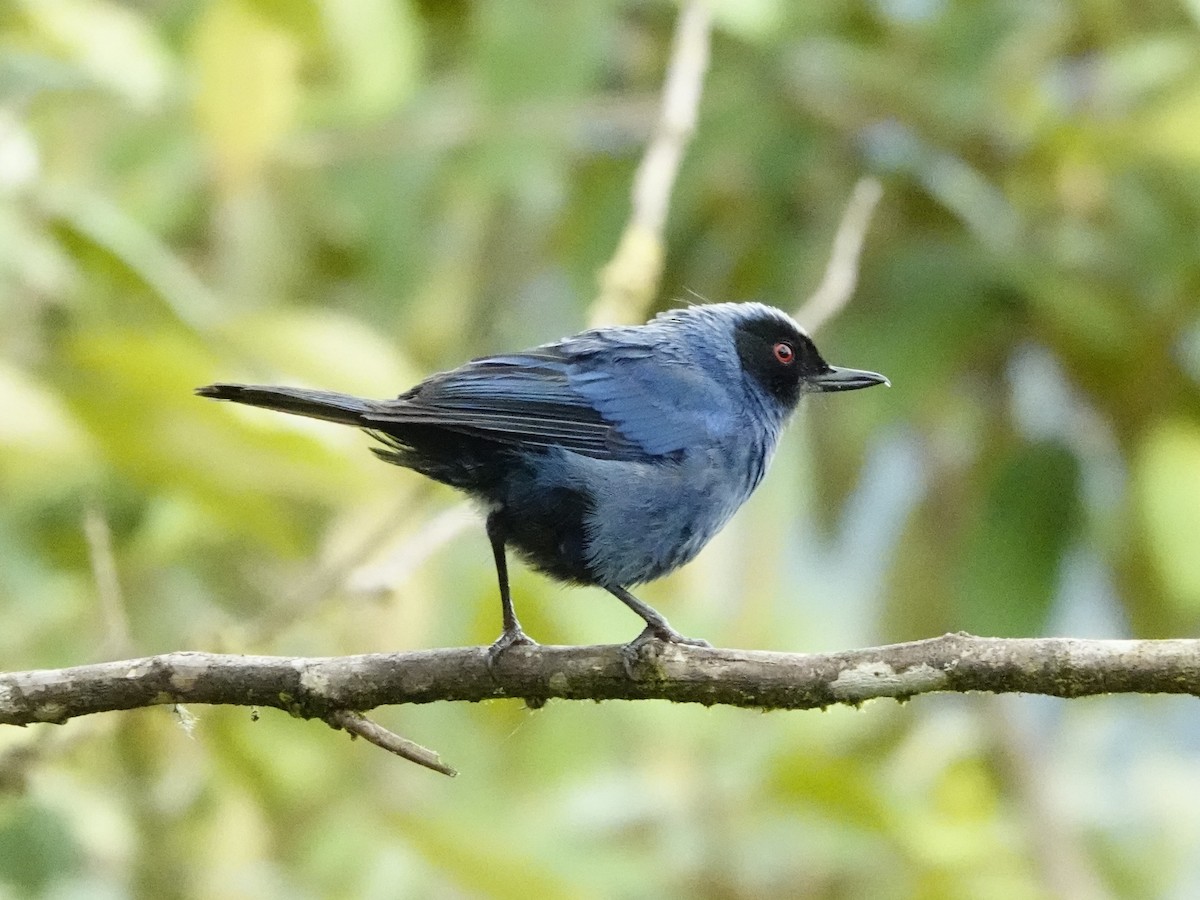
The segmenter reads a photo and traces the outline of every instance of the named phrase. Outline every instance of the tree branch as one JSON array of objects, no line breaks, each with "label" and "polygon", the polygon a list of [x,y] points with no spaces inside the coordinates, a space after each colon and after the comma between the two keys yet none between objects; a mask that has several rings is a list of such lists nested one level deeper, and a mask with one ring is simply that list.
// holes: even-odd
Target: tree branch
[{"label": "tree branch", "polygon": [[858,280],[859,263],[867,230],[883,193],[882,183],[874,177],[863,177],[857,182],[847,203],[834,238],[830,256],[821,283],[795,314],[795,318],[812,332],[819,330],[827,321],[836,316],[852,297]]},{"label": "tree branch", "polygon": [[997,639],[958,633],[921,641],[825,654],[802,654],[689,647],[652,642],[643,649],[636,680],[627,677],[620,645],[511,647],[490,671],[485,648],[474,647],[322,658],[247,656],[186,652],[67,668],[0,674],[0,724],[60,723],[85,714],[177,703],[265,706],[347,727],[339,712],[396,704],[523,698],[535,705],[551,698],[574,700],[653,699],[771,709],[811,709],[888,697],[901,699],[932,692],[1023,692],[1068,698],[1110,693],[1173,693],[1200,696],[1200,640]]},{"label": "tree branch", "polygon": [[631,198],[631,215],[614,254],[600,274],[600,292],[593,304],[589,319],[592,326],[641,320],[659,287],[665,255],[663,235],[673,188],[681,163],[695,130],[704,81],[709,62],[712,16],[707,0],[687,0],[677,18],[663,91],[659,121],[635,175]]}]

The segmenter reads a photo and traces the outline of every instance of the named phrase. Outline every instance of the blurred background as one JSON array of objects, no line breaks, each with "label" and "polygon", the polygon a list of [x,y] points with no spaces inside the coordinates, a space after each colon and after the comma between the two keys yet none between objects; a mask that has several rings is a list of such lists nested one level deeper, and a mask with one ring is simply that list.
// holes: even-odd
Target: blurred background
[{"label": "blurred background", "polygon": [[[665,1],[9,0],[0,9],[0,665],[7,670],[60,666],[182,649],[316,656],[491,642],[500,629],[494,572],[482,526],[454,493],[374,460],[367,437],[346,429],[194,399],[192,388],[216,380],[262,380],[385,396],[470,357],[533,345],[583,328],[628,218],[633,175],[656,120],[678,7]],[[1200,616],[1200,8],[1194,2],[728,0],[714,5],[711,67],[666,224],[664,275],[646,316],[679,298],[758,299],[796,310],[820,282],[843,210],[862,176],[882,182],[853,300],[817,336],[831,362],[886,372],[893,389],[809,400],[757,495],[693,565],[640,591],[682,631],[724,646],[817,652],[966,630],[993,635],[1194,636]],[[1121,697],[1074,701],[941,695],[810,713],[764,713],[654,703],[446,704],[378,710],[380,722],[438,751],[463,773],[452,782],[326,728],[270,710],[161,708],[0,732],[0,897],[983,897],[1200,897],[1200,708],[1188,698]],[[602,591],[561,587],[516,565],[513,590],[524,627],[542,643],[624,642],[641,624]]]}]

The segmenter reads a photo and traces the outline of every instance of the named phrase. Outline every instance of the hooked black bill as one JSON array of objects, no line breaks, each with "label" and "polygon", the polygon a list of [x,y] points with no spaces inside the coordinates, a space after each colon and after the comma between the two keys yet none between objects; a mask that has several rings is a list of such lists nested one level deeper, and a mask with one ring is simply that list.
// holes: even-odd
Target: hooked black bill
[{"label": "hooked black bill", "polygon": [[891,386],[887,377],[875,372],[835,366],[828,366],[826,370],[804,378],[811,388],[821,392],[830,392],[856,390],[880,384]]}]

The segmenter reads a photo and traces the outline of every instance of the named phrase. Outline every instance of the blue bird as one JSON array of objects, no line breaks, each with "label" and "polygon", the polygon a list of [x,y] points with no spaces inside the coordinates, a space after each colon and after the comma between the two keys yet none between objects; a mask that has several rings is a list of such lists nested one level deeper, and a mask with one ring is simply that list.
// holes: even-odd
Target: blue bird
[{"label": "blue bird", "polygon": [[372,448],[378,457],[464,491],[483,506],[499,582],[504,631],[490,649],[491,662],[510,646],[535,643],[522,631],[509,594],[506,548],[512,546],[531,566],[560,581],[604,587],[645,620],[645,629],[626,648],[633,654],[650,639],[707,646],[706,642],[681,636],[660,614],[627,589],[657,578],[692,560],[747,499],[763,477],[784,424],[804,393],[852,390],[889,382],[880,374],[828,365],[804,330],[783,311],[757,303],[717,303],[668,311],[644,325],[597,328],[522,352],[481,358],[432,376],[396,398],[380,401],[315,390],[219,383],[197,389],[197,394],[364,428],[385,446]]}]

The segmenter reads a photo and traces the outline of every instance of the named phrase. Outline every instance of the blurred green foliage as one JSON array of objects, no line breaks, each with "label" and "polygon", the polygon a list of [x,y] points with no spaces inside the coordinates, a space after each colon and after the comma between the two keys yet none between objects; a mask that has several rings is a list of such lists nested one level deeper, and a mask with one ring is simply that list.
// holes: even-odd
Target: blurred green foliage
[{"label": "blurred green foliage", "polygon": [[[192,387],[223,378],[295,383],[383,396],[474,355],[531,345],[579,329],[625,220],[633,171],[653,125],[676,9],[670,2],[333,0],[9,0],[0,11],[0,651],[4,669],[63,665],[178,648],[328,655],[492,640],[500,621],[483,530],[452,513],[457,497],[373,460],[360,434],[194,399]],[[814,651],[964,628],[999,635],[1190,636],[1200,620],[1200,13],[1195,3],[721,0],[699,127],[672,200],[662,305],[688,293],[797,307],[819,281],[843,204],[860,174],[880,176],[886,192],[868,236],[856,300],[820,337],[831,360],[886,372],[896,387],[809,405],[789,435],[761,492],[695,564],[643,592],[684,631],[727,645]],[[909,897],[1194,896],[1200,889],[1195,702],[1148,699],[980,704],[974,698],[928,697],[910,704],[775,715],[651,704],[448,705],[380,711],[382,721],[441,752],[465,774],[446,782],[318,725],[242,710],[143,711],[0,735],[0,897],[788,896]],[[561,588],[518,568],[513,589],[526,629],[543,642],[621,641],[637,631],[629,613],[600,592]],[[121,596],[104,599],[83,524],[89,511],[107,523]]]}]

